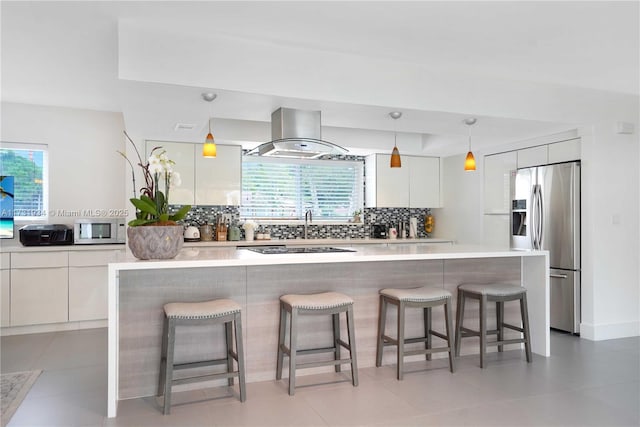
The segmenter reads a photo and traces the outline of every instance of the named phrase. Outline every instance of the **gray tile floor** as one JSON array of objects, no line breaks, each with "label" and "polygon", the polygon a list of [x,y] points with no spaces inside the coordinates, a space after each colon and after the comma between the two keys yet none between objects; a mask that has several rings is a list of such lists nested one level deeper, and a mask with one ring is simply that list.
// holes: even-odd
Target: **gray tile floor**
[{"label": "gray tile floor", "polygon": [[340,374],[325,374],[300,377],[295,397],[288,396],[285,382],[266,381],[247,385],[247,402],[239,403],[236,392],[225,387],[173,394],[175,405],[170,416],[161,416],[159,403],[153,397],[120,402],[118,418],[106,419],[106,377],[107,329],[94,329],[68,332],[2,337],[0,366],[3,373],[42,368],[43,372],[10,422],[9,426],[277,426],[373,425],[377,426],[478,425],[507,426],[525,425],[546,426],[555,425],[640,426],[640,337],[594,342],[559,333],[552,333],[552,356],[548,358],[534,356],[533,364],[527,364],[521,351],[490,354],[488,368],[480,370],[476,356],[459,358],[456,374],[448,373],[446,359],[408,364],[412,371],[402,382],[395,381],[395,366],[360,369],[360,387],[353,388],[348,377]]}]

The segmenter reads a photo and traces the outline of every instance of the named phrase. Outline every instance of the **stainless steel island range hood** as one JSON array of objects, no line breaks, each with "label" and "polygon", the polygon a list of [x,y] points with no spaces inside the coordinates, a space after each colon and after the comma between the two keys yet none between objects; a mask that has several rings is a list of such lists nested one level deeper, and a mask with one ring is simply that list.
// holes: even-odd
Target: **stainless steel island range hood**
[{"label": "stainless steel island range hood", "polygon": [[247,155],[299,158],[316,158],[329,154],[344,154],[349,151],[344,148],[321,139],[321,112],[286,108],[281,107],[272,113],[271,118],[272,141],[262,144],[248,152]]}]

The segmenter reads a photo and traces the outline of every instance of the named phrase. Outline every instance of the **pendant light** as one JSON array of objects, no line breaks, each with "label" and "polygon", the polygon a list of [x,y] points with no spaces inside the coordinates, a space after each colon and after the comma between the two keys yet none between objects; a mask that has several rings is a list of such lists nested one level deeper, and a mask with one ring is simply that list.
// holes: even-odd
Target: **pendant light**
[{"label": "pendant light", "polygon": [[463,121],[469,128],[468,138],[469,144],[469,150],[466,156],[464,167],[464,171],[476,171],[476,162],[473,154],[471,150],[471,127],[477,122],[477,118],[468,118]]},{"label": "pendant light", "polygon": [[[401,168],[401,159],[399,151],[396,144],[397,140],[397,133],[395,129],[395,122],[394,125],[394,147],[392,151],[390,162],[390,168]],[[402,112],[394,111],[389,113],[390,117],[395,120],[399,119],[402,115]]]},{"label": "pendant light", "polygon": [[[204,142],[202,155],[206,158],[215,158],[217,154],[217,150],[213,134],[211,132],[211,108],[209,108],[208,129],[209,131]],[[202,94],[202,98],[206,101],[210,103],[218,96],[214,93],[208,92]]]}]

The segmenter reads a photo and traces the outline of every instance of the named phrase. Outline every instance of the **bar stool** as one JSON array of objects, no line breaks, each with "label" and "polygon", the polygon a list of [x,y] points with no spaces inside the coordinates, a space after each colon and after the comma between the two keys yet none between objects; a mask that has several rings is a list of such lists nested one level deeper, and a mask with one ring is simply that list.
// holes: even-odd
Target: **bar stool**
[{"label": "bar stool", "polygon": [[[276,379],[281,380],[285,353],[289,358],[289,395],[293,396],[295,392],[295,381],[296,369],[335,365],[335,371],[340,373],[342,364],[351,364],[352,386],[358,386],[358,378],[353,310],[353,300],[348,296],[334,292],[327,292],[307,295],[291,294],[280,296],[280,312],[278,353]],[[297,346],[298,324],[298,317],[302,315],[332,315],[333,327],[333,346],[324,348],[317,348],[300,350]],[[298,362],[297,356],[319,353],[330,352],[334,353],[334,360],[303,363]],[[348,344],[340,338],[340,315],[342,311],[346,313],[348,336]],[[285,344],[285,338],[287,317],[290,317],[289,348]],[[341,346],[349,350],[349,358],[341,359],[340,354]]]},{"label": "bar stool", "polygon": [[[531,354],[530,335],[526,294],[526,288],[517,285],[501,284],[459,284],[458,289],[455,347],[457,357],[460,353],[461,338],[476,336],[480,336],[480,367],[485,368],[486,345],[498,345],[498,351],[502,353],[504,344],[524,343],[527,363],[531,363],[532,359]],[[465,302],[466,298],[479,299],[479,332],[463,327]],[[520,301],[522,328],[504,322],[504,301]],[[496,302],[496,330],[487,330],[487,302]],[[506,340],[504,338],[504,327],[523,333],[523,338]],[[497,334],[497,341],[488,342],[486,337],[490,334]]]},{"label": "bar stool", "polygon": [[[410,289],[380,289],[379,318],[377,340],[376,363],[377,368],[381,366],[384,346],[397,346],[397,380],[403,380],[404,358],[412,355],[425,354],[427,360],[431,360],[431,354],[438,352],[449,352],[449,369],[453,373],[455,368],[453,355],[452,336],[451,293],[444,289],[432,287],[423,287]],[[405,338],[405,308],[422,308],[425,336],[416,338]],[[397,305],[398,314],[397,329],[397,340],[385,335],[387,304]],[[444,305],[446,335],[432,330],[432,307]],[[425,349],[405,351],[404,346],[409,343],[425,342]],[[446,347],[432,348],[432,335],[448,341]]]},{"label": "bar stool", "polygon": [[[229,299],[219,299],[204,302],[190,303],[169,303],[164,305],[163,339],[162,344],[160,374],[158,389],[158,396],[164,395],[164,403],[163,412],[165,416],[170,413],[172,385],[183,384],[199,381],[223,378],[227,378],[229,387],[233,385],[235,376],[239,378],[240,402],[246,401],[245,380],[245,369],[241,320],[241,307],[235,302]],[[176,325],[218,324],[224,322],[225,332],[226,358],[179,364],[174,364],[175,330]],[[202,375],[181,379],[173,379],[173,370],[196,368],[220,364],[227,364],[226,372],[213,374]],[[235,328],[235,335],[236,351],[233,350],[232,323]],[[237,362],[238,369],[234,371],[233,360]]]}]

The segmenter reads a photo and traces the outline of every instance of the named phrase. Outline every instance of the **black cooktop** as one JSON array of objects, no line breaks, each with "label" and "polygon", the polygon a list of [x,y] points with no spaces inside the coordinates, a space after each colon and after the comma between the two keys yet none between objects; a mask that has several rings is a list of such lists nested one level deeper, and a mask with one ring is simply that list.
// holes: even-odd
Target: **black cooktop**
[{"label": "black cooktop", "polygon": [[275,246],[262,246],[258,247],[246,248],[249,250],[263,254],[293,254],[316,253],[327,253],[350,252],[355,252],[355,250],[346,249],[333,247],[297,247]]}]

